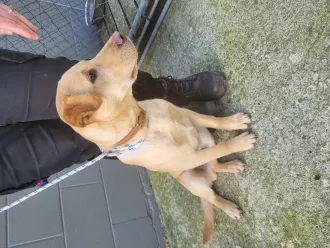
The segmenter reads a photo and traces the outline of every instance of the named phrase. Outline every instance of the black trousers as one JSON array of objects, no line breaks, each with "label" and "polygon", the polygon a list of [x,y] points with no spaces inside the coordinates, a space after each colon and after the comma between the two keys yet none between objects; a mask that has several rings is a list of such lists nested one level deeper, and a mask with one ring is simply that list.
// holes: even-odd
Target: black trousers
[{"label": "black trousers", "polygon": [[[84,139],[59,119],[55,105],[55,99],[57,84],[62,74],[76,63],[65,58],[50,59],[43,56],[16,52],[0,49],[0,195],[14,192],[35,185],[40,181],[76,163],[81,163],[100,153],[99,148],[94,144]],[[150,74],[140,71],[137,80],[134,85],[134,97],[139,100],[162,98],[164,94],[163,86],[154,78]]]}]

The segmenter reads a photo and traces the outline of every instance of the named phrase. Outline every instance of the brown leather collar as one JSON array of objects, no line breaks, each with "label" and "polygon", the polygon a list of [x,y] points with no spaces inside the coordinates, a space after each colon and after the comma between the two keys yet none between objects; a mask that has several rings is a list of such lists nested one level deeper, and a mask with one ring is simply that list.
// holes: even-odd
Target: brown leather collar
[{"label": "brown leather collar", "polygon": [[124,138],[119,141],[113,146],[115,148],[124,145],[134,137],[143,126],[145,124],[146,120],[146,114],[142,109],[141,112],[139,114],[136,125],[133,128]]}]

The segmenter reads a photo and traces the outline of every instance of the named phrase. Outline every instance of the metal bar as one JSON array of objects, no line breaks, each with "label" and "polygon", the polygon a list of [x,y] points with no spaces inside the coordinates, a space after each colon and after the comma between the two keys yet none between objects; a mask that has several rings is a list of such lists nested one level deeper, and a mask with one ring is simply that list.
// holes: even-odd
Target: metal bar
[{"label": "metal bar", "polygon": [[148,52],[156,36],[159,29],[166,14],[172,2],[172,0],[167,0],[162,11],[160,16],[149,39],[147,44],[142,54],[138,64],[138,68],[142,68],[141,67]]},{"label": "metal bar", "polygon": [[138,9],[132,25],[129,32],[128,37],[131,38],[132,38],[133,35],[137,28],[139,20],[141,19],[142,13],[146,4],[147,4],[147,0],[142,0]]},{"label": "metal bar", "polygon": [[141,34],[138,39],[136,45],[136,46],[138,49],[140,45],[145,34],[150,23],[156,8],[159,2],[159,0],[155,0],[155,1],[146,20],[146,22],[141,33]]}]

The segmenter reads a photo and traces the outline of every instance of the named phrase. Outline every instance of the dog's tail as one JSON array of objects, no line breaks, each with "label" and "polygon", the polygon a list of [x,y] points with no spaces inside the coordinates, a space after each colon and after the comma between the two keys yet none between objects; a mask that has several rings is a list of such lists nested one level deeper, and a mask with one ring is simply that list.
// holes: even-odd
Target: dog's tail
[{"label": "dog's tail", "polygon": [[201,203],[203,212],[204,224],[203,243],[203,245],[207,243],[214,229],[214,210],[213,205],[209,202],[201,198]]}]

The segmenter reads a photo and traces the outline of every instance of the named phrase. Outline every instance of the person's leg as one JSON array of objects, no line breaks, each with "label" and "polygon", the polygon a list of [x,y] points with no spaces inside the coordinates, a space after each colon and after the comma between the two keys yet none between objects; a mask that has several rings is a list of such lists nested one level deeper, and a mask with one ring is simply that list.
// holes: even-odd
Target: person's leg
[{"label": "person's leg", "polygon": [[34,185],[42,179],[46,178],[76,163],[80,163],[98,155],[101,151],[96,145],[84,139],[71,128],[60,120],[56,111],[55,100],[57,83],[63,73],[76,63],[65,58],[49,59],[43,56],[16,52],[0,49],[0,71],[1,75],[0,88],[0,194],[8,194]]},{"label": "person's leg", "polygon": [[143,71],[139,71],[137,79],[133,86],[134,97],[139,101],[156,98],[162,98],[172,100],[172,98],[180,97],[187,101],[210,101],[217,100],[226,94],[226,90],[225,77],[223,73],[219,72],[202,72],[183,79],[175,79],[172,77],[164,77],[154,78],[148,73]]},{"label": "person's leg", "polygon": [[0,85],[0,126],[20,122],[51,119],[55,119],[59,118],[56,110],[55,101],[57,83],[64,72],[74,65],[75,61],[71,61],[65,58],[50,59],[39,55],[35,55],[16,52],[0,49],[0,72],[1,76]]},{"label": "person's leg", "polygon": [[165,94],[164,88],[162,84],[158,82],[156,78],[155,78],[150,74],[146,72],[139,70],[137,79],[133,85],[133,94],[134,98],[138,101],[140,101],[158,98],[159,99],[163,99]]},{"label": "person's leg", "polygon": [[165,77],[153,78],[150,74],[143,71],[139,71],[137,79],[133,86],[133,96],[139,101],[147,100],[157,98],[164,99],[180,107],[190,105],[193,110],[200,113],[210,115],[216,115],[218,111],[218,106],[216,101],[226,94],[226,90],[225,77],[223,73],[219,72],[204,72],[182,79],[177,80],[171,77]]},{"label": "person's leg", "polygon": [[94,144],[84,139],[67,125],[60,120],[46,120],[12,124],[4,127],[0,127],[0,195],[11,193],[29,187],[33,186],[41,180],[47,178],[53,174],[59,172],[65,168],[72,166],[74,164],[83,162],[100,153],[100,149]]}]

